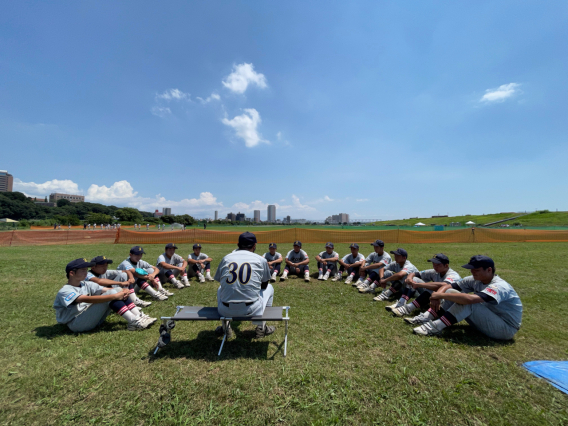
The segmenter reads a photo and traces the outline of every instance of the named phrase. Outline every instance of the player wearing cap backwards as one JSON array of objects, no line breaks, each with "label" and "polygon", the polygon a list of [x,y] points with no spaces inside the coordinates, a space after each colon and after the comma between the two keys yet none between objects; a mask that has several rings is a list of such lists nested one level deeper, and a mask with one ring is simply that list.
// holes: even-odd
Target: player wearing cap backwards
[{"label": "player wearing cap backwards", "polygon": [[339,271],[334,278],[333,281],[337,281],[342,279],[342,274],[344,270],[347,270],[348,276],[344,284],[350,284],[357,275],[358,278],[360,268],[365,262],[365,258],[359,251],[359,247],[357,243],[353,243],[349,246],[351,253],[345,256],[341,259],[339,259],[340,267]]},{"label": "player wearing cap backwards", "polygon": [[[352,285],[356,287],[360,290],[364,290],[370,287],[373,282],[382,280],[384,273],[384,267],[389,264],[392,260],[390,255],[384,251],[384,242],[381,240],[377,240],[371,244],[374,248],[374,252],[369,255],[365,260],[365,264],[360,267],[360,279]],[[369,274],[367,278],[367,273]]]},{"label": "player wearing cap backwards", "polygon": [[407,251],[401,248],[397,248],[399,249],[389,252],[395,256],[395,261],[388,264],[384,269],[384,276],[377,283],[373,282],[373,283],[366,292],[374,292],[375,288],[379,286],[385,288],[387,283],[391,282],[391,288],[384,290],[377,296],[372,300],[377,301],[384,301],[389,299],[394,294],[401,289],[408,275],[413,272],[418,272],[418,269],[411,263],[407,259],[408,255]]},{"label": "player wearing cap backwards", "polygon": [[[175,251],[178,247],[172,243],[168,243],[165,247],[165,252],[158,257],[156,265],[159,271],[158,276],[161,282],[169,281],[175,287],[179,289],[190,286],[187,275],[186,269],[188,265],[187,261],[184,260],[183,257],[175,253]],[[181,275],[181,280],[179,281],[175,278]]]},{"label": "player wearing cap backwards", "polygon": [[[135,286],[131,289],[131,293],[138,293],[140,289],[151,295],[156,300],[167,300],[173,293],[169,292],[163,288],[157,276],[158,270],[148,263],[141,259],[145,252],[141,246],[135,246],[131,248],[129,257],[118,265],[117,269],[120,271],[130,271],[136,280]],[[141,269],[147,273],[144,275],[135,270]]]},{"label": "player wearing cap backwards", "polygon": [[87,259],[76,259],[66,265],[66,274],[68,281],[58,292],[53,305],[56,312],[56,319],[58,323],[67,325],[74,332],[83,332],[91,330],[102,324],[111,311],[115,312],[127,321],[129,331],[144,329],[148,327],[151,323],[129,299],[129,289],[111,288],[102,286],[92,281],[86,280],[89,268],[95,266],[95,263],[87,261]]},{"label": "player wearing cap backwards", "polygon": [[[199,280],[199,282],[203,283],[207,280],[208,281],[214,281],[210,274],[210,263],[213,259],[207,255],[201,252],[202,246],[197,243],[193,245],[193,253],[190,254],[187,259],[193,270],[196,274]],[[204,276],[203,271],[207,274]]]},{"label": "player wearing cap backwards", "polygon": [[[127,303],[128,307],[132,302],[135,306],[144,307],[151,305],[151,302],[147,302],[137,298],[134,292],[134,288],[136,280],[130,270],[125,271],[109,270],[108,265],[114,262],[104,256],[97,256],[90,261],[94,264],[87,274],[86,281],[90,281],[104,287],[121,288],[129,289],[129,297]],[[157,318],[153,318],[145,314],[137,308],[130,309],[134,314],[143,316],[148,323],[152,324],[157,321]]]},{"label": "player wearing cap backwards", "polygon": [[413,330],[415,334],[424,335],[438,335],[446,328],[465,319],[471,325],[490,338],[502,340],[508,340],[512,339],[521,326],[523,308],[520,298],[511,285],[495,274],[495,265],[493,260],[486,256],[478,255],[470,258],[469,263],[462,267],[471,270],[472,275],[457,281],[451,285],[446,284],[431,295],[431,305],[434,311],[439,311],[440,300],[444,300],[444,311],[440,311],[439,319],[427,322]]},{"label": "player wearing cap backwards", "polygon": [[[319,273],[318,280],[322,280],[326,281],[329,277],[332,274],[336,275],[337,269],[337,262],[339,259],[338,253],[334,251],[334,243],[328,242],[325,246],[325,250],[319,253],[316,257]],[[337,281],[334,277],[332,280]]]},{"label": "player wearing cap backwards", "polygon": [[270,282],[276,282],[276,278],[280,271],[281,265],[283,258],[281,254],[276,251],[277,247],[277,243],[269,243],[269,251],[262,256],[266,259],[269,266],[271,275]]},{"label": "player wearing cap backwards", "polygon": [[[433,269],[410,273],[405,280],[405,286],[401,297],[399,301],[393,305],[385,307],[385,309],[392,312],[395,316],[402,317],[410,314],[419,308],[425,308],[429,306],[431,294],[445,284],[450,285],[461,279],[460,275],[455,271],[449,267],[450,260],[444,253],[439,253],[432,258],[427,260],[433,264]],[[417,291],[420,295],[413,301],[409,303],[409,300]],[[422,324],[422,322],[414,322],[417,324]]]},{"label": "player wearing cap backwards", "polygon": [[[273,286],[267,282],[271,279],[270,270],[267,260],[263,257],[255,254],[257,240],[254,234],[246,232],[239,236],[238,245],[238,250],[226,255],[221,261],[215,275],[214,279],[220,283],[217,295],[219,315],[226,317],[242,317],[259,316],[263,314],[266,307],[272,306],[274,291]],[[271,334],[275,331],[275,327],[267,326],[265,322],[253,322],[256,326],[256,338],[261,338]],[[219,333],[223,333],[223,325],[215,330]],[[228,337],[232,336],[232,331],[229,327]]]},{"label": "player wearing cap backwards", "polygon": [[286,265],[283,273],[280,278],[281,281],[288,279],[288,273],[292,273],[300,276],[303,271],[304,275],[305,282],[310,282],[309,271],[309,258],[306,252],[301,249],[302,245],[301,241],[295,241],[293,244],[293,249],[288,252],[285,259]]}]

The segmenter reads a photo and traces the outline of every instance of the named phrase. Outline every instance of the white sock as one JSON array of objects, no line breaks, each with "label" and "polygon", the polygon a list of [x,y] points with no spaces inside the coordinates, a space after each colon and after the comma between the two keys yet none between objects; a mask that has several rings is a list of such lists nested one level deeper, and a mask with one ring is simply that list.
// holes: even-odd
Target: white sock
[{"label": "white sock", "polygon": [[417,308],[413,303],[409,303],[405,305],[405,309],[410,313],[417,309]]},{"label": "white sock", "polygon": [[159,293],[149,285],[143,290],[147,293],[153,296],[154,296]]},{"label": "white sock", "polygon": [[127,311],[121,316],[129,323],[134,322],[137,318],[131,311]]},{"label": "white sock", "polygon": [[406,299],[402,297],[398,300],[397,305],[397,306],[401,306],[405,304],[406,300]]},{"label": "white sock", "polygon": [[134,314],[136,317],[140,317],[142,314],[141,310],[137,307],[133,307],[135,308],[130,309],[130,312]]},{"label": "white sock", "polygon": [[434,320],[434,316],[429,312],[427,311],[424,314],[423,313],[424,317],[430,320]]},{"label": "white sock", "polygon": [[447,327],[447,325],[441,320],[435,320],[434,322],[433,320],[433,325],[437,330],[441,330]]}]

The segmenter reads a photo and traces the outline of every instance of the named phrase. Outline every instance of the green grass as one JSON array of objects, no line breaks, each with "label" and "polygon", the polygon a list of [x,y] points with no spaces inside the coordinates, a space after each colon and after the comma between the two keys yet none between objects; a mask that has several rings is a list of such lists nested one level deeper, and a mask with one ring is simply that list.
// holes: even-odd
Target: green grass
[{"label": "green grass", "polygon": [[[525,308],[522,328],[512,343],[492,341],[462,323],[448,330],[439,338],[423,338],[412,334],[412,328],[384,311],[385,303],[375,302],[342,283],[294,280],[275,284],[275,304],[291,305],[288,358],[282,356],[283,327],[279,325],[275,334],[265,339],[255,340],[251,323],[235,325],[236,339],[227,343],[220,359],[216,355],[221,340],[213,334],[216,322],[178,323],[172,334],[173,342],[154,358],[150,355],[158,338],[158,326],[139,332],[126,332],[125,323],[112,314],[98,331],[77,335],[56,324],[52,305],[56,292],[65,283],[64,265],[73,258],[103,254],[119,262],[127,256],[128,246],[116,245],[0,248],[0,303],[2,342],[0,349],[0,425],[68,425],[101,424],[142,425],[228,424],[251,425],[280,424],[294,425],[357,424],[404,425],[568,425],[568,396],[521,368],[524,361],[544,359],[559,360],[568,358],[566,307],[568,303],[568,268],[565,255],[568,243],[406,245],[411,261],[420,269],[429,267],[425,259],[441,250],[449,255],[456,270],[473,254],[484,253],[495,258],[499,274],[517,289]],[[216,305],[216,283],[192,284],[191,288],[180,290],[166,302],[155,302],[145,311],[153,316],[173,314],[175,305]],[[204,252],[214,257],[213,267],[234,245],[205,246]],[[147,260],[154,263],[163,246],[146,246]],[[312,257],[321,250],[321,245],[307,244],[303,246]],[[190,245],[180,245],[180,254],[188,255]],[[340,253],[347,253],[347,245],[338,248]],[[281,244],[280,253],[289,249]]]}]

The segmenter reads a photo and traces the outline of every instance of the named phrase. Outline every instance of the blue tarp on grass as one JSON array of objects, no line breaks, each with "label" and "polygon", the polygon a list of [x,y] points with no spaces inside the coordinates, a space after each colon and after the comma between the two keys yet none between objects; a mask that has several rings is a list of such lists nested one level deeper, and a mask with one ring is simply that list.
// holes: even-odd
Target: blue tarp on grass
[{"label": "blue tarp on grass", "polygon": [[531,361],[523,364],[524,367],[535,376],[543,378],[551,384],[563,392],[568,394],[568,361]]}]

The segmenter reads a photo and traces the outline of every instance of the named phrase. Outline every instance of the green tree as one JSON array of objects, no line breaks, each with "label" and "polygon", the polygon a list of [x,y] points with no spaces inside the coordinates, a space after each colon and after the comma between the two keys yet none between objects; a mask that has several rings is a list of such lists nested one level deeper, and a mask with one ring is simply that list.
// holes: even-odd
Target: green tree
[{"label": "green tree", "polygon": [[140,212],[136,209],[132,208],[129,208],[125,207],[127,208],[122,208],[115,211],[115,216],[119,218],[121,221],[130,222],[135,222],[142,221],[142,216]]},{"label": "green tree", "polygon": [[88,223],[92,223],[103,224],[112,223],[112,216],[101,213],[92,213],[87,216],[86,220]]},{"label": "green tree", "polygon": [[71,205],[71,202],[69,200],[65,199],[58,199],[56,203],[57,207],[62,207]]}]

